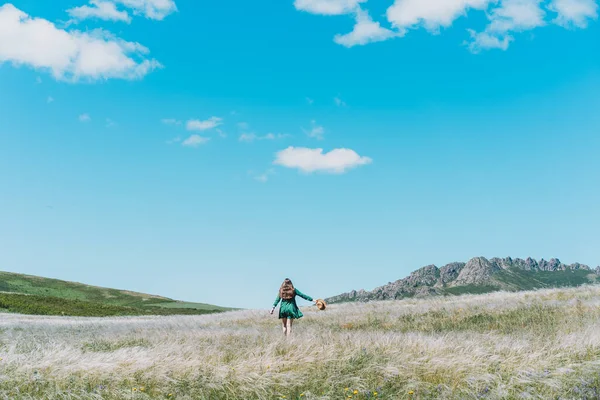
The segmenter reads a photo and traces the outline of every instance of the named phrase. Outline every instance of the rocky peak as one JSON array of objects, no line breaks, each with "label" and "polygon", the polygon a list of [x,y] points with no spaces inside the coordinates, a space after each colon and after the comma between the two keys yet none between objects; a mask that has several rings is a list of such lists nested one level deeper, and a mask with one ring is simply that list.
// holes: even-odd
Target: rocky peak
[{"label": "rocky peak", "polygon": [[406,283],[410,286],[433,286],[437,281],[439,276],[439,272],[438,268],[434,265],[428,265],[417,270],[411,273],[410,276],[406,279]]},{"label": "rocky peak", "polygon": [[530,257],[528,257],[525,261],[525,263],[527,266],[529,270],[536,270],[540,267],[539,266],[538,262]]},{"label": "rocky peak", "polygon": [[462,262],[453,262],[455,263],[450,263],[440,268],[439,271],[440,276],[439,281],[439,285],[445,285],[455,280],[459,275],[462,270],[466,264]]},{"label": "rocky peak", "polygon": [[574,263],[568,266],[568,268],[572,270],[591,270],[590,267],[584,264],[576,263]]},{"label": "rocky peak", "polygon": [[501,269],[501,267],[483,257],[476,257],[469,260],[460,273],[454,283],[456,285],[464,285],[485,283],[490,279],[493,273]]}]

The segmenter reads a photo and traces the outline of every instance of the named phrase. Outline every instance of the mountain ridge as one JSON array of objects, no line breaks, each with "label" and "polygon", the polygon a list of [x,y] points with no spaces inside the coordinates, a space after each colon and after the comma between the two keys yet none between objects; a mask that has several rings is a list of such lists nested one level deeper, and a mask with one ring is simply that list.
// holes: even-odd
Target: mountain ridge
[{"label": "mountain ridge", "polygon": [[363,289],[347,292],[324,299],[329,303],[386,300],[437,295],[489,292],[503,290],[513,291],[552,287],[571,286],[578,286],[582,284],[600,282],[600,266],[593,269],[587,265],[578,263],[564,264],[557,258],[552,258],[548,261],[542,258],[538,261],[530,257],[526,259],[506,257],[502,258],[495,257],[488,259],[484,257],[475,257],[466,262],[453,262],[440,267],[432,264],[419,268],[406,277],[375,288],[371,292]]}]

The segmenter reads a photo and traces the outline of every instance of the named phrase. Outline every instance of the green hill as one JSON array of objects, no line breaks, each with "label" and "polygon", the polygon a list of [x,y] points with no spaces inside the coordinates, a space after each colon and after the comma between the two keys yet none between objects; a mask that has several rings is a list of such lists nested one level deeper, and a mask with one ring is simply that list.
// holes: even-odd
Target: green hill
[{"label": "green hill", "polygon": [[231,309],[214,305],[179,301],[160,296],[115,289],[106,288],[49,278],[6,272],[0,272],[0,311],[4,311],[31,314],[55,315],[90,316],[134,315],[202,314],[227,311]]}]

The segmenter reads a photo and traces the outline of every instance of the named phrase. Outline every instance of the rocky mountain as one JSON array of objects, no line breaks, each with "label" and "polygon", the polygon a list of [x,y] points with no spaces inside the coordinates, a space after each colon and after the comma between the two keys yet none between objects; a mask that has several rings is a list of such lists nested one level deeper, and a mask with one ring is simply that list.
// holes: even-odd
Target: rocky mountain
[{"label": "rocky mountain", "polygon": [[577,286],[587,283],[600,282],[600,266],[594,269],[586,265],[576,263],[568,265],[555,258],[548,261],[542,259],[538,261],[531,258],[524,259],[516,258],[494,258],[476,257],[466,262],[456,262],[448,264],[439,268],[434,265],[427,265],[413,272],[407,277],[376,288],[372,291],[356,290],[328,298],[326,301],[330,303],[395,299],[436,295],[442,295],[472,293],[483,293],[501,290],[516,291],[550,287]]}]

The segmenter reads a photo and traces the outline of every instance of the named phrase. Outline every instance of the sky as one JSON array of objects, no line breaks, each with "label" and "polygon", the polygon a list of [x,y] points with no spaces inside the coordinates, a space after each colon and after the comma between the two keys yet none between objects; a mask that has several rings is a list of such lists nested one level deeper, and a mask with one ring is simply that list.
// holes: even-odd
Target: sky
[{"label": "sky", "polygon": [[262,1],[122,0],[13,0],[0,6],[0,269],[219,305],[269,309],[284,278],[289,277],[302,292],[320,299],[361,287],[368,290],[404,277],[421,266],[486,257],[530,257],[600,265],[600,30],[597,0],[268,0]]}]

